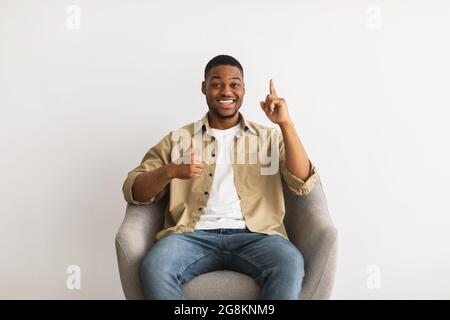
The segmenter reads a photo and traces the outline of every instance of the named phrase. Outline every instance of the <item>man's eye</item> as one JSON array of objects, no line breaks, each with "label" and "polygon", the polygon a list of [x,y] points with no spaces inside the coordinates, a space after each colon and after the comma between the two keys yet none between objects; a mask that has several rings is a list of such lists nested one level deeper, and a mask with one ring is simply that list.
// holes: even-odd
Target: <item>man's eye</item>
[{"label": "man's eye", "polygon": [[212,87],[218,87],[221,85],[219,84],[216,83],[212,84]]},{"label": "man's eye", "polygon": [[239,87],[239,84],[235,83],[236,84],[232,84],[232,87]]}]

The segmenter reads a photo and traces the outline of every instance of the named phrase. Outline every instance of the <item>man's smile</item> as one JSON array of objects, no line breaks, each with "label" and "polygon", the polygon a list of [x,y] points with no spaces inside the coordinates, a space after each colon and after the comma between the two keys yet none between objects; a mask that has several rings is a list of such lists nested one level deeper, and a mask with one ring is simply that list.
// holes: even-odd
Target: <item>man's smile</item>
[{"label": "man's smile", "polygon": [[221,107],[226,108],[231,108],[235,106],[237,99],[232,98],[222,98],[218,100],[217,101]]}]

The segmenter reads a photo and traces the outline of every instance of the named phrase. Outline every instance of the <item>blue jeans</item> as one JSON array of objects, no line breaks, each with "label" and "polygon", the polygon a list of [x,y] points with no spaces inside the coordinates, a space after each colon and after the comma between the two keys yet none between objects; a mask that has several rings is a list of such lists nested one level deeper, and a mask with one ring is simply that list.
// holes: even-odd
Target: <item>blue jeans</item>
[{"label": "blue jeans", "polygon": [[221,269],[231,270],[245,274],[255,279],[261,289],[261,299],[267,299],[291,300],[299,299],[304,275],[304,262],[302,254],[290,241],[279,235],[269,235],[252,232],[247,229],[214,229],[212,230],[196,230],[192,232],[171,234],[156,242],[144,259],[140,269],[140,275],[144,290],[145,298],[155,300],[178,300],[185,299],[181,289],[181,285],[199,275]]}]

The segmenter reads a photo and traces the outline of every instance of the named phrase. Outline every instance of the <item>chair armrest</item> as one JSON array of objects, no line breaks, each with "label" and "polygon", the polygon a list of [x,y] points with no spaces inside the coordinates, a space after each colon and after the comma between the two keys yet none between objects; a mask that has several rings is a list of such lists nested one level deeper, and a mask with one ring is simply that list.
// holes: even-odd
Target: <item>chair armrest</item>
[{"label": "chair armrest", "polygon": [[116,235],[115,241],[120,277],[126,299],[143,299],[142,287],[140,281],[139,272],[140,266],[145,256],[150,249],[154,242],[155,236],[163,227],[164,217],[164,211],[168,202],[168,194],[158,201],[149,205],[133,205],[127,204],[125,216],[123,221]]},{"label": "chair armrest", "polygon": [[305,276],[301,295],[301,299],[329,299],[333,285],[336,265],[337,237],[337,231],[331,219],[328,209],[327,202],[319,176],[313,189],[309,194],[302,196],[294,195],[285,190],[284,194],[285,198],[286,215],[284,222],[288,235],[291,241],[300,251],[304,257],[305,265]]}]

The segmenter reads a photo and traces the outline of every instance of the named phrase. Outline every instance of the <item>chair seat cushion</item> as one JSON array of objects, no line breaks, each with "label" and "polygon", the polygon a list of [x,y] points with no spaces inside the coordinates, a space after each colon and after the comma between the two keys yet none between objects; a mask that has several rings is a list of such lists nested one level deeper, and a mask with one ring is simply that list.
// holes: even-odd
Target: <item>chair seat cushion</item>
[{"label": "chair seat cushion", "polygon": [[191,300],[247,300],[245,299],[254,300],[259,299],[260,293],[260,288],[254,279],[244,274],[228,270],[218,270],[197,276],[190,281],[182,285],[182,289],[187,299]]}]

